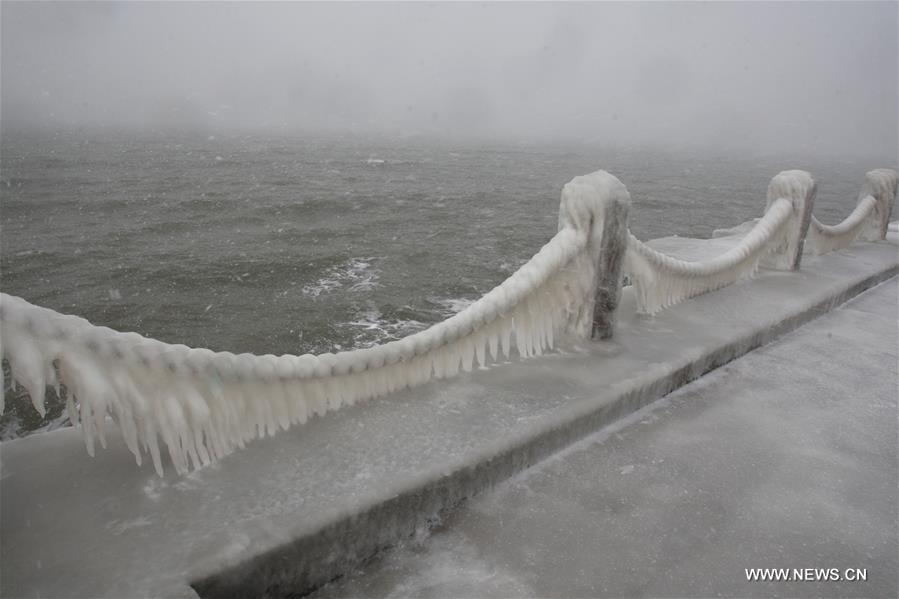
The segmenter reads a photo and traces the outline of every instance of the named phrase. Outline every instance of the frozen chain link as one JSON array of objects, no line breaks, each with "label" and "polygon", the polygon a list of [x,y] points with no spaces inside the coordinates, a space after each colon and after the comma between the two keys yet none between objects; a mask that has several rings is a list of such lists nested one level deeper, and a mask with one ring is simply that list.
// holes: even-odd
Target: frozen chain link
[{"label": "frozen chain link", "polygon": [[[572,267],[588,243],[585,231],[565,226],[529,261],[498,286],[458,314],[406,338],[370,348],[317,355],[253,355],[186,347],[90,324],[87,320],[30,304],[21,298],[0,293],[0,350],[10,363],[13,378],[26,387],[36,409],[44,415],[45,386],[65,385],[67,410],[72,424],[80,424],[89,453],[93,455],[95,438],[105,446],[105,420],[109,414],[118,422],[127,445],[140,465],[142,452],[149,452],[158,473],[163,474],[159,438],[163,440],[176,470],[181,473],[222,456],[258,436],[264,436],[340,406],[471,369],[476,357],[479,364],[500,360],[499,347],[510,357],[510,336],[514,333],[520,357],[535,355],[550,347],[555,332],[576,309],[570,305],[566,289],[578,286],[577,279],[585,274]],[[534,296],[546,292],[549,285],[558,301],[544,304],[550,314],[533,314]]]},{"label": "frozen chain link", "polygon": [[755,273],[762,257],[776,248],[780,243],[793,211],[793,206],[790,200],[778,197],[769,207],[765,214],[739,244],[718,256],[702,261],[688,261],[679,259],[654,249],[639,240],[629,232],[627,253],[625,257],[625,269],[629,274],[635,286],[638,311],[651,314],[691,297],[720,288]]}]

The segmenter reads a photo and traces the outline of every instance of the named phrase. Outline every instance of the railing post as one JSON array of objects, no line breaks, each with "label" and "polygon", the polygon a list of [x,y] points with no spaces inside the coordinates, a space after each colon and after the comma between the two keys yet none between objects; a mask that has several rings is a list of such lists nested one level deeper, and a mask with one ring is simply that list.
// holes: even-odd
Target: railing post
[{"label": "railing post", "polygon": [[593,276],[586,299],[580,312],[575,318],[574,329],[577,334],[597,340],[610,338],[613,334],[614,314],[620,300],[624,258],[627,247],[627,220],[630,203],[630,197],[626,188],[617,178],[605,171],[598,171],[588,175],[576,177],[563,187],[560,207],[559,228],[570,227],[586,232],[588,236],[586,254],[592,265]]},{"label": "railing post", "polygon": [[876,169],[866,173],[865,182],[859,195],[859,200],[869,195],[875,198],[876,204],[874,214],[870,217],[858,239],[865,241],[876,241],[885,239],[891,214],[892,206],[897,190],[897,172],[890,169]]},{"label": "railing post", "polygon": [[780,198],[789,199],[793,208],[792,216],[786,225],[788,229],[782,243],[762,261],[763,266],[781,270],[799,270],[805,238],[808,230],[817,189],[816,183],[809,172],[798,170],[781,171],[773,178],[768,186],[766,212],[773,202]]}]

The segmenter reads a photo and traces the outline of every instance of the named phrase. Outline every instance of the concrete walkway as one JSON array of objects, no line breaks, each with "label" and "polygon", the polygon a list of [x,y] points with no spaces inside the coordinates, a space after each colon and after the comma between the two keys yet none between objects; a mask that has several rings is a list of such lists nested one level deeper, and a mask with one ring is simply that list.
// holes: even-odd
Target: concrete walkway
[{"label": "concrete walkway", "polygon": [[[635,316],[631,297],[624,296],[615,338],[609,342],[568,344],[559,353],[458,376],[339,411],[248,446],[213,465],[179,478],[169,468],[165,479],[156,476],[150,463],[138,468],[113,426],[107,448],[88,458],[78,430],[64,429],[1,444],[0,525],[0,597],[296,597],[350,570],[381,549],[426,528],[440,512],[488,488],[713,369],[813,319],[899,272],[899,253],[894,242],[858,243],[847,250],[804,259],[801,272],[764,271],[756,278],[690,300],[652,317]],[[670,482],[619,489],[620,495],[606,496],[596,489],[602,478],[584,481],[584,498],[594,497],[593,510],[623,513],[645,493],[705,510],[716,531],[733,519],[719,512],[715,471],[697,489],[705,489],[707,504],[673,489],[683,475],[673,468]],[[690,535],[672,534],[672,522],[646,515],[644,527],[620,532],[651,536],[664,552],[641,552],[612,544],[603,557],[646,577],[646,561],[687,560],[695,542]],[[571,562],[534,552],[532,560],[578,581],[574,568],[596,571],[596,549],[585,545],[582,560]],[[711,257],[732,241],[676,239],[658,242]],[[854,371],[846,379],[857,391],[895,383],[895,374]],[[805,431],[791,426],[771,431],[768,446],[787,443]],[[740,422],[777,420],[755,403],[748,405]],[[614,473],[638,474],[646,464],[628,457]],[[572,525],[591,526],[576,510],[560,518]],[[553,538],[558,550],[573,544],[562,527]],[[707,461],[689,462],[685,456],[681,471],[702,470]],[[714,450],[704,441],[697,444],[702,459],[714,457]],[[522,577],[522,592],[548,590]],[[829,355],[827,343],[807,349],[811,355]],[[512,584],[496,586],[499,595],[519,594]],[[506,546],[529,552],[526,540]],[[729,449],[717,459],[746,455]],[[866,440],[868,432],[862,428],[850,438]],[[500,526],[491,533],[507,541]],[[746,467],[745,480],[759,468]]]},{"label": "concrete walkway", "polygon": [[[897,597],[897,384],[897,282],[894,278],[767,346],[750,353],[692,383],[607,430],[585,440],[451,512],[430,538],[407,542],[349,578],[321,589],[315,597],[633,597],[791,596],[802,597]],[[747,582],[745,568],[856,568],[867,569],[867,582]]]}]

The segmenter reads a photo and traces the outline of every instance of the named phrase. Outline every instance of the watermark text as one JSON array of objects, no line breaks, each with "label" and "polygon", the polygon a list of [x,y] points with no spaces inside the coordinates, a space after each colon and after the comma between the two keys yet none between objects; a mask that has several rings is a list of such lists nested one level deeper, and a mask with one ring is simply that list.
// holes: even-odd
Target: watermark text
[{"label": "watermark text", "polygon": [[745,574],[747,581],[770,582],[812,582],[867,581],[867,568],[745,568]]}]

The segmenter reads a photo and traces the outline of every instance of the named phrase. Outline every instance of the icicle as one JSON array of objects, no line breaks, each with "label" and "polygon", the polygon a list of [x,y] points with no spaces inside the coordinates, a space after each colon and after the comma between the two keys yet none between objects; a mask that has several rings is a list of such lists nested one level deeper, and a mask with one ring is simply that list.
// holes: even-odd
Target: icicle
[{"label": "icicle", "polygon": [[415,358],[415,366],[413,370],[416,374],[416,386],[427,383],[431,379],[432,367],[431,353],[419,356]]},{"label": "icicle", "polygon": [[530,352],[528,334],[529,325],[527,312],[523,302],[515,307],[512,317],[515,347],[520,358],[525,359],[530,357]]},{"label": "icicle", "polygon": [[[272,393],[276,395],[283,411],[283,419],[280,424],[285,431],[292,424],[298,423],[300,419],[299,402],[292,401],[288,388],[288,383],[295,375],[296,371],[293,356],[286,356],[274,357],[273,355],[272,359],[274,371],[274,375],[271,383],[272,389]],[[305,422],[305,414],[303,419]]]},{"label": "icicle", "polygon": [[498,317],[494,322],[489,325],[488,332],[488,340],[490,355],[494,362],[498,362],[500,360],[499,347],[499,341],[501,334],[501,317]]},{"label": "icicle", "polygon": [[294,416],[299,424],[304,424],[310,419],[314,412],[311,406],[310,397],[311,392],[309,387],[312,383],[300,383],[288,382],[283,385]]},{"label": "icicle", "polygon": [[156,430],[151,419],[144,420],[144,430],[155,471],[157,472],[158,476],[162,477],[164,473],[158,443]]},{"label": "icicle", "polygon": [[561,311],[558,306],[550,305],[547,314],[546,341],[548,349],[551,350],[555,349],[555,331],[558,321],[557,315]]},{"label": "icicle", "polygon": [[271,400],[274,418],[279,428],[286,431],[290,427],[291,419],[289,407],[287,403],[282,383],[278,379],[274,379],[267,382],[267,393]]},{"label": "icicle", "polygon": [[278,427],[286,431],[290,423],[287,405],[281,388],[278,370],[280,363],[276,356],[268,354],[255,359],[255,365],[254,372],[255,376],[260,382],[258,390],[260,394],[260,400],[266,407],[267,424],[269,435],[274,435]]},{"label": "icicle", "polygon": [[98,439],[102,448],[106,450],[107,446],[105,427],[107,415],[108,404],[102,404],[95,407],[93,414],[95,419],[94,428],[96,430]]},{"label": "icicle", "polygon": [[8,329],[5,333],[5,340],[11,350],[8,356],[12,379],[18,381],[27,391],[34,407],[41,417],[45,417],[46,413],[44,402],[45,398],[47,361],[41,353],[36,343],[27,335]]},{"label": "icicle", "polygon": [[194,450],[203,465],[209,465],[210,459],[205,444],[203,430],[211,418],[211,414],[208,406],[192,381],[180,381],[175,388],[178,397],[182,398],[184,413],[186,417],[185,432],[189,441],[188,445]]},{"label": "icicle", "polygon": [[444,358],[443,353],[445,353],[445,349],[441,347],[426,354],[430,358],[431,364],[431,369],[433,372],[433,377],[436,379],[442,379],[445,375],[445,364],[446,360]]},{"label": "icicle", "polygon": [[321,379],[311,379],[308,385],[309,390],[312,410],[314,414],[320,417],[324,415],[327,411],[328,401],[324,384]]},{"label": "icicle", "polygon": [[461,367],[463,371],[470,372],[472,369],[474,358],[475,350],[473,338],[473,335],[469,335],[462,340],[461,341]]},{"label": "icicle", "polygon": [[403,387],[402,380],[402,373],[404,369],[400,363],[384,366],[381,368],[385,371],[386,389],[387,393],[390,394],[395,392]]},{"label": "icicle", "polygon": [[333,376],[327,378],[322,381],[327,399],[327,410],[331,411],[339,409],[341,405],[341,397],[338,378]]},{"label": "icicle", "polygon": [[447,344],[443,349],[446,361],[445,372],[445,376],[448,378],[456,376],[459,373],[461,356],[457,344]]},{"label": "icicle", "polygon": [[409,382],[410,370],[408,361],[404,361],[388,367],[394,371],[395,390],[398,391],[409,388],[410,384]]},{"label": "icicle", "polygon": [[[370,386],[369,379],[373,380],[366,371],[347,375],[346,380],[346,387],[348,392],[347,401],[348,405],[354,405],[369,398]],[[385,384],[389,390],[396,382],[392,379],[390,367],[382,366],[379,370],[383,370]]]},{"label": "icicle", "polygon": [[532,338],[533,348],[532,355],[539,356],[543,354],[545,347],[545,331],[544,327],[545,323],[545,307],[543,304],[543,296],[545,289],[541,288],[533,296],[529,298],[529,308],[533,331]]},{"label": "icicle", "polygon": [[[344,393],[343,395],[345,404],[349,406],[355,405],[355,404],[360,397],[356,375],[346,375],[341,378],[343,382]],[[389,376],[388,378],[388,385],[389,383]]]},{"label": "icicle", "polygon": [[71,387],[67,387],[66,402],[66,409],[69,419],[69,420],[73,427],[77,427],[80,424],[79,415],[74,403],[73,390]]},{"label": "icicle", "polygon": [[230,432],[231,439],[242,449],[245,445],[245,440],[254,436],[257,426],[256,422],[244,396],[243,384],[235,380],[223,382],[221,389],[224,399],[223,403],[232,406],[232,414]]},{"label": "icicle", "polygon": [[94,446],[94,434],[96,430],[101,442],[105,446],[105,436],[104,427],[108,404],[114,391],[97,363],[85,355],[70,351],[60,358],[60,368],[63,380],[69,390],[79,402],[81,409],[80,419],[88,453],[93,456]]},{"label": "icicle", "polygon": [[476,364],[481,368],[487,367],[487,341],[485,329],[480,329],[473,334],[473,342],[475,353]]},{"label": "icicle", "polygon": [[179,473],[186,473],[189,469],[185,449],[182,445],[182,432],[186,427],[183,412],[179,404],[168,388],[164,388],[159,396],[157,416],[160,423],[164,441],[167,445],[172,462]]},{"label": "icicle", "polygon": [[367,371],[364,375],[365,386],[364,393],[365,399],[382,397],[394,391],[400,383],[395,365],[382,365],[382,367]]},{"label": "icicle", "polygon": [[553,335],[553,329],[556,325],[556,314],[558,307],[552,297],[553,281],[552,281],[544,288],[539,308],[540,312],[541,340],[541,345],[544,352],[550,351],[552,349],[550,341]]},{"label": "icicle", "polygon": [[219,410],[213,413],[219,414],[218,418],[221,426],[221,439],[229,450],[239,443],[241,432],[240,404],[229,401],[230,397],[235,394],[229,390],[233,386],[226,383],[217,377],[208,380],[206,388],[209,400],[219,406]]},{"label": "icicle", "polygon": [[530,356],[536,356],[542,354],[542,347],[540,339],[539,322],[539,316],[537,308],[537,300],[541,290],[537,289],[535,292],[527,297],[524,302],[524,310],[527,320],[527,333],[526,337]]},{"label": "icicle", "polygon": [[387,375],[383,368],[378,368],[373,372],[372,383],[376,397],[380,397],[386,395],[387,391]]},{"label": "icicle", "polygon": [[80,403],[81,409],[80,414],[81,416],[82,432],[88,454],[92,457],[95,457],[95,452],[93,434],[93,425],[94,421],[92,416],[91,405],[90,401],[86,399]]},{"label": "icicle", "polygon": [[503,316],[500,321],[500,340],[503,354],[506,359],[509,359],[511,355],[511,337],[513,329],[513,320],[511,316],[507,317]]}]

